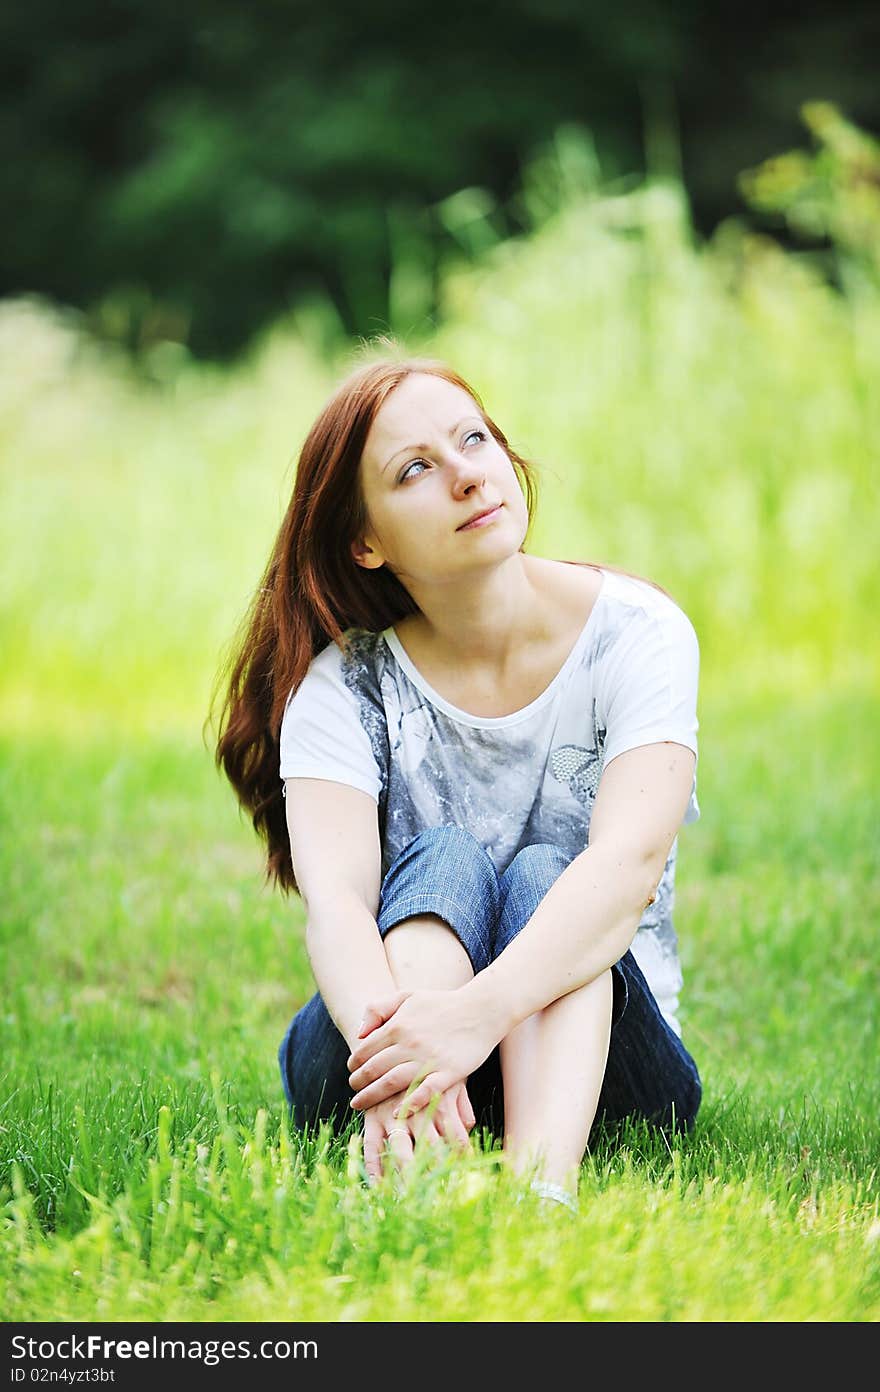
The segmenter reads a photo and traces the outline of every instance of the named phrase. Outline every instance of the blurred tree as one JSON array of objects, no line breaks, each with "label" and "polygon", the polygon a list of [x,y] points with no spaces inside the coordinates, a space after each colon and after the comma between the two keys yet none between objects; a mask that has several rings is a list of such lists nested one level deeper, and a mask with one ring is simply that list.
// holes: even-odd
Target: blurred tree
[{"label": "blurred tree", "polygon": [[869,281],[874,289],[880,289],[880,142],[853,126],[831,102],[811,102],[803,105],[802,118],[816,141],[814,151],[796,149],[780,154],[741,174],[739,184],[745,199],[757,212],[782,215],[786,224],[798,237],[831,243],[831,276],[843,282],[858,279]]},{"label": "blurred tree", "polygon": [[434,12],[397,0],[316,8],[302,0],[189,0],[32,1],[4,8],[1,31],[0,194],[3,200],[1,294],[36,292],[88,309],[97,328],[138,348],[162,340],[183,341],[198,355],[233,355],[266,323],[316,296],[329,296],[346,333],[370,334],[387,327],[407,333],[430,327],[438,270],[452,247],[471,255],[490,237],[520,231],[518,191],[525,165],[563,123],[578,123],[591,131],[605,180],[651,168],[684,175],[697,219],[705,232],[736,203],[738,171],[792,140],[800,100],[836,100],[862,125],[871,126],[880,106],[867,33],[877,7],[848,4],[833,11],[807,0],[793,14],[767,12],[756,35],[739,10],[723,17],[694,1],[633,0],[624,13],[594,0],[449,0]]}]

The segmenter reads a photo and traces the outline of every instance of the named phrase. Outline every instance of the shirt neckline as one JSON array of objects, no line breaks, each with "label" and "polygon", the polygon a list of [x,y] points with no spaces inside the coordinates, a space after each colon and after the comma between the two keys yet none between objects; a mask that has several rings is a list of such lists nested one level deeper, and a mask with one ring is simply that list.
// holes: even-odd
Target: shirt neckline
[{"label": "shirt neckline", "polygon": [[478,728],[499,728],[526,720],[549,702],[577,660],[596,621],[597,610],[607,591],[608,572],[596,566],[602,578],[590,612],[563,664],[547,686],[533,701],[516,711],[498,717],[480,716],[455,706],[432,687],[408,656],[392,626],[382,631],[381,636],[397,662],[413,684],[431,704],[459,723]]}]

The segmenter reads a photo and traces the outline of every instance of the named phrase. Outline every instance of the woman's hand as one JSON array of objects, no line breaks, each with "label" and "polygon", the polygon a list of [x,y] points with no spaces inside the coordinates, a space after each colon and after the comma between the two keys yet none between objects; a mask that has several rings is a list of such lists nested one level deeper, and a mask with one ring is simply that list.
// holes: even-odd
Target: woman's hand
[{"label": "woman's hand", "polygon": [[416,1082],[414,1091],[398,1102],[397,1115],[399,1121],[424,1108],[434,1096],[465,1080],[487,1057],[497,1042],[485,1020],[472,1007],[465,987],[454,990],[403,992],[368,1006],[359,1034],[360,1042],[348,1059],[351,1087],[356,1092],[350,1106],[362,1111],[406,1091]]},{"label": "woman's hand", "polygon": [[444,1142],[459,1149],[467,1146],[469,1133],[475,1123],[475,1117],[465,1084],[459,1083],[450,1088],[439,1098],[436,1108],[432,1113],[420,1112],[405,1120],[395,1118],[394,1112],[401,1100],[396,1096],[367,1108],[364,1118],[364,1162],[371,1184],[381,1177],[385,1161],[389,1158],[395,1167],[402,1168],[413,1160],[415,1144],[436,1146]]}]

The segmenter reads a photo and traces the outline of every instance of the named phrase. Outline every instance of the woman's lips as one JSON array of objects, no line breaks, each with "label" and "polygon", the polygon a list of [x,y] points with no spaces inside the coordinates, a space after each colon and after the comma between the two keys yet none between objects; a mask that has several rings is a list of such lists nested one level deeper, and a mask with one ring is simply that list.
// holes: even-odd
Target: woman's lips
[{"label": "woman's lips", "polygon": [[475,529],[491,523],[500,512],[503,504],[498,504],[495,508],[458,528],[457,530],[466,530]]}]

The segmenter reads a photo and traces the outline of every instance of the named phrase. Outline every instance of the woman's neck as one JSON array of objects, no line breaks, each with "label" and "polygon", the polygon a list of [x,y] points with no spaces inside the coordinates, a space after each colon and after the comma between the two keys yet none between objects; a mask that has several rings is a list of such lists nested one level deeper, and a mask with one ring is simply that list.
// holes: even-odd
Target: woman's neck
[{"label": "woman's neck", "polygon": [[599,582],[595,571],[520,552],[481,577],[477,586],[472,577],[459,585],[426,595],[413,594],[421,610],[395,624],[397,636],[414,661],[429,659],[436,666],[496,675],[500,683],[511,670],[522,666],[523,656],[531,650],[568,644],[572,633],[586,622]]},{"label": "woman's neck", "polygon": [[426,592],[412,592],[420,611],[397,624],[396,629],[402,640],[408,637],[439,660],[503,670],[512,653],[542,621],[539,583],[535,580],[534,558],[518,552],[496,567],[481,573],[478,579],[468,576]]}]

